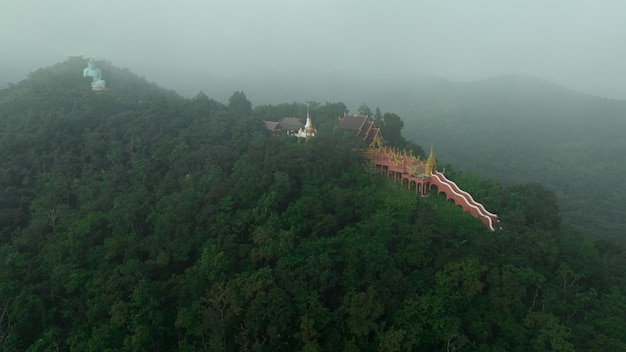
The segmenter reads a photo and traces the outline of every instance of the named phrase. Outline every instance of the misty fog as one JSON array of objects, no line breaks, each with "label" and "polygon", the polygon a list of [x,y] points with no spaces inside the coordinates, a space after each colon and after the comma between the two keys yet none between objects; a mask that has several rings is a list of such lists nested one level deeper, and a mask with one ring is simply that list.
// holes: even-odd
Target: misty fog
[{"label": "misty fog", "polygon": [[[504,74],[525,74],[534,76],[589,94],[620,99],[626,99],[626,46],[626,21],[622,21],[626,5],[618,1],[529,1],[519,2],[487,1],[331,1],[327,0],[209,1],[127,1],[115,0],[104,2],[70,0],[50,1],[5,1],[0,12],[0,41],[3,45],[0,61],[0,85],[22,80],[30,71],[65,60],[68,56],[84,56],[107,61],[130,70],[169,89],[190,97],[201,90],[221,100],[235,89],[259,91],[271,96],[272,90],[299,92],[318,96],[277,96],[276,100],[343,99],[301,89],[317,82],[332,87],[342,80],[366,84],[382,84],[402,78],[409,80],[430,75],[453,81],[473,81]],[[252,101],[256,102],[254,94],[249,94]]]}]

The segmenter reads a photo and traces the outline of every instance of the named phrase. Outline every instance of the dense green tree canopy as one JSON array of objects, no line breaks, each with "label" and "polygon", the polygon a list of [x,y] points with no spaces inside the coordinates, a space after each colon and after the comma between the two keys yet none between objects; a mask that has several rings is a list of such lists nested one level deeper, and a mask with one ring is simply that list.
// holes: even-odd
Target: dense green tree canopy
[{"label": "dense green tree canopy", "polygon": [[[419,197],[371,171],[360,150],[359,139],[334,127],[347,108],[341,103],[297,103],[253,107],[242,92],[235,92],[226,105],[201,94],[187,100],[107,63],[100,64],[111,90],[95,94],[80,74],[85,60],[73,59],[35,72],[26,80],[0,92],[0,346],[7,351],[167,351],[230,350],[253,351],[401,351],[412,350],[439,351],[523,351],[624,350],[626,346],[626,285],[624,248],[609,242],[596,242],[561,223],[553,193],[536,184],[506,187],[446,165],[446,174],[501,217],[503,229],[492,234],[474,218],[440,196]],[[308,143],[291,136],[267,138],[261,120],[305,115],[308,107],[319,134]],[[402,121],[398,115],[385,113],[393,118],[399,133]]]}]

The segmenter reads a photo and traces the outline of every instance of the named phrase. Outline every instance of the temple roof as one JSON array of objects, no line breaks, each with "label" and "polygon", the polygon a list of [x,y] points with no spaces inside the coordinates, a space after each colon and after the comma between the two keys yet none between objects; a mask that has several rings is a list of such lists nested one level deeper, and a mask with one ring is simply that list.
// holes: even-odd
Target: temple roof
[{"label": "temple roof", "polygon": [[364,140],[367,146],[371,146],[373,142],[374,143],[376,136],[378,136],[380,132],[380,129],[378,128],[372,128],[368,131],[370,132],[364,137]]},{"label": "temple roof", "polygon": [[379,128],[373,127],[374,122],[366,116],[360,115],[344,115],[340,121],[340,127],[347,130],[351,130],[356,132],[358,136],[363,139],[367,146],[371,146],[375,141],[377,136],[379,136],[383,139]]},{"label": "temple roof", "polygon": [[278,123],[282,129],[286,130],[297,131],[303,127],[304,126],[302,122],[298,119],[294,117],[286,117],[281,120]]},{"label": "temple roof", "polygon": [[368,117],[367,116],[359,115],[344,115],[342,119],[340,121],[340,127],[344,129],[360,131],[361,128],[366,121],[368,121]]},{"label": "temple roof", "polygon": [[276,131],[274,130],[280,129],[279,124],[279,122],[270,121],[266,121],[264,120],[265,129],[269,131]]},{"label": "temple roof", "polygon": [[366,120],[361,127],[357,135],[364,139],[367,137],[373,125],[373,122],[369,120]]}]

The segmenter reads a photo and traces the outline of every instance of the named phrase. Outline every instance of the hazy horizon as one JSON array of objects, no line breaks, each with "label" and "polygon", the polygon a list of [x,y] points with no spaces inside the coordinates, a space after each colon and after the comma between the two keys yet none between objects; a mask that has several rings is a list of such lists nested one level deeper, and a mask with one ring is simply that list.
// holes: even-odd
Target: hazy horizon
[{"label": "hazy horizon", "polygon": [[[414,75],[430,75],[453,81],[472,81],[510,74],[531,75],[587,94],[626,100],[626,49],[622,44],[626,38],[626,22],[620,18],[626,5],[616,1],[556,1],[548,3],[533,0],[511,4],[494,0],[476,2],[430,1],[395,1],[383,2],[346,0],[342,1],[276,0],[257,2],[249,0],[229,1],[212,1],[150,2],[143,0],[128,2],[117,0],[106,2],[61,0],[55,2],[31,1],[15,2],[4,6],[0,18],[4,56],[0,60],[4,72],[11,71],[0,82],[22,80],[29,72],[64,60],[71,56],[93,57],[130,70],[169,89],[180,90],[180,79],[214,77],[229,78],[271,72],[285,79],[295,75],[301,80],[334,73],[368,77],[402,77]],[[199,88],[212,82],[196,82]]]}]

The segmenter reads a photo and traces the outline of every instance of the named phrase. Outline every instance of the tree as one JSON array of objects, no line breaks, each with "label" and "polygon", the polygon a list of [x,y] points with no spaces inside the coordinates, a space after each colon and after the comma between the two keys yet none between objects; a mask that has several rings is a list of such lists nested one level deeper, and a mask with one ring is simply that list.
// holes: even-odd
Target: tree
[{"label": "tree", "polygon": [[245,117],[250,115],[252,111],[252,105],[250,101],[249,101],[244,93],[240,91],[236,91],[230,96],[228,107],[232,113],[236,116],[241,117]]},{"label": "tree", "polygon": [[532,340],[532,344],[535,349],[541,351],[574,351],[573,345],[569,342],[570,336],[570,329],[560,323],[557,318],[550,314],[537,312],[530,312],[524,320],[524,325],[533,332]]},{"label": "tree", "polygon": [[380,128],[382,127],[384,121],[383,116],[379,107],[376,107],[376,108],[374,116],[374,126]]},{"label": "tree", "polygon": [[401,130],[402,130],[404,126],[404,122],[402,121],[401,117],[396,114],[392,113],[385,113],[383,116],[383,122],[382,126],[381,131],[386,141],[387,141],[393,145],[400,145],[405,142],[401,134]]},{"label": "tree", "polygon": [[373,114],[370,108],[364,103],[359,107],[358,111],[359,115],[368,116],[368,117],[373,116]]}]

